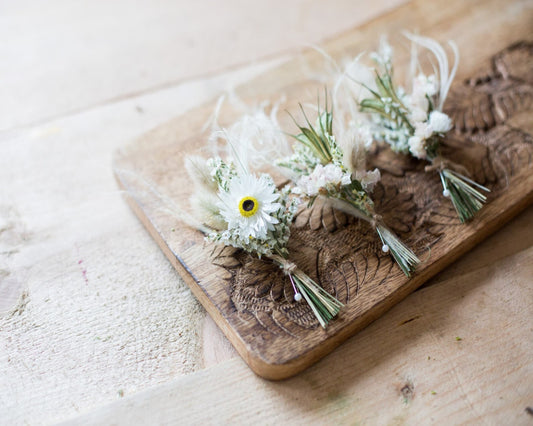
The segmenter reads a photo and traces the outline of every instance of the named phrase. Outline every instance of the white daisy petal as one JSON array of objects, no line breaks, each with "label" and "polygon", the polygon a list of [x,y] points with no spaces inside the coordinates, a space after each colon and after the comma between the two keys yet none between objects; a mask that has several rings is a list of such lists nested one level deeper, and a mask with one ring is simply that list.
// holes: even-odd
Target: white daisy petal
[{"label": "white daisy petal", "polygon": [[228,224],[228,230],[244,240],[251,238],[264,239],[267,237],[267,232],[274,230],[274,225],[280,221],[272,215],[279,211],[282,207],[281,203],[276,202],[280,196],[271,178],[265,175],[258,178],[255,175],[248,175],[238,176],[231,179],[228,192],[220,191],[219,195],[220,200],[218,204],[222,216]]}]

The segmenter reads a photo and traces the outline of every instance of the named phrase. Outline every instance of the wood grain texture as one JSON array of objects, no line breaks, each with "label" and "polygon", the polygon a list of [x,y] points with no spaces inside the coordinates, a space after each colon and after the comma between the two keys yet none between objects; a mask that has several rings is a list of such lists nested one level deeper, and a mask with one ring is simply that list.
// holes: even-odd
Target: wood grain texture
[{"label": "wood grain texture", "polygon": [[241,360],[235,359],[95,410],[68,423],[72,425],[185,424],[201,424],[392,425],[471,425],[530,425],[533,417],[525,411],[533,402],[533,366],[531,359],[533,344],[530,338],[533,309],[533,249],[530,248],[488,266],[441,282],[411,294],[406,299],[326,358],[296,377],[280,382],[265,381],[252,374]]},{"label": "wood grain texture", "polygon": [[[342,216],[323,204],[301,214],[297,221],[289,247],[297,264],[347,305],[341,316],[325,330],[320,329],[306,305],[293,305],[289,284],[278,268],[232,249],[210,247],[199,233],[180,225],[168,211],[170,199],[186,207],[190,186],[182,166],[184,153],[201,152],[205,137],[199,132],[214,107],[210,103],[147,134],[116,157],[115,169],[120,185],[128,191],[130,204],[171,261],[244,359],[258,375],[273,379],[287,378],[307,367],[379,316],[510,219],[533,200],[533,175],[530,168],[533,144],[530,132],[531,84],[527,79],[532,69],[531,42],[516,40],[516,34],[531,36],[530,32],[516,32],[519,27],[530,29],[531,13],[523,13],[513,26],[504,25],[506,16],[513,12],[512,7],[502,8],[500,2],[484,3],[483,13],[498,10],[498,14],[487,14],[489,22],[479,20],[479,27],[472,28],[472,22],[457,19],[464,7],[461,2],[453,2],[455,32],[459,39],[469,27],[470,43],[480,37],[487,26],[499,24],[499,43],[481,48],[468,43],[461,43],[463,56],[479,58],[476,66],[467,62],[466,84],[458,78],[445,111],[465,123],[457,126],[457,133],[446,138],[447,156],[467,167],[476,180],[492,189],[489,202],[472,223],[461,226],[449,201],[441,197],[438,177],[425,174],[423,163],[392,155],[387,148],[377,147],[368,161],[382,169],[383,180],[373,194],[377,209],[387,222],[425,261],[412,279],[407,279],[388,257],[380,252],[378,242],[367,224]],[[293,110],[297,101],[313,100],[317,85],[301,78],[301,60],[310,65],[320,63],[320,55],[310,52],[242,88],[239,93],[249,99],[287,94],[287,109]],[[344,36],[325,47],[334,55],[362,50],[360,45],[376,39],[375,32],[386,24],[409,26],[413,18],[412,9],[401,8],[371,26]],[[424,34],[442,36],[446,32],[437,30],[451,18],[443,14],[429,19]],[[234,110],[222,116],[222,122],[230,122],[235,115]],[[414,15],[427,16],[421,1]],[[467,96],[470,90],[485,97]],[[489,81],[477,76],[490,75]]]},{"label": "wood grain texture", "polygon": [[315,43],[368,20],[407,1],[405,0],[375,0],[370,4],[363,0],[330,0],[325,14],[322,2],[313,0],[253,2],[200,0],[193,2],[160,0],[138,1],[133,8],[128,0],[98,3],[88,0],[81,0],[74,3],[63,0],[51,0],[45,4],[31,0],[14,1],[0,4],[0,74],[4,82],[0,89],[0,131],[90,109],[134,96],[169,88],[183,82],[215,75],[255,61],[282,54],[298,51],[303,43]]}]

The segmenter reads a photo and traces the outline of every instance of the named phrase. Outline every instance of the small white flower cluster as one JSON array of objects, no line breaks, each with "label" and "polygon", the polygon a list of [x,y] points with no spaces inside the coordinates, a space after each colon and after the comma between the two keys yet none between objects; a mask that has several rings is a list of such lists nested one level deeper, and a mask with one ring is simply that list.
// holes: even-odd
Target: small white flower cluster
[{"label": "small white flower cluster", "polygon": [[390,144],[393,151],[404,153],[409,153],[409,148],[408,141],[411,134],[410,129],[404,126],[399,125],[395,125],[396,123],[377,115],[373,116],[375,127],[373,135],[376,141],[384,141]]},{"label": "small white flower cluster", "polygon": [[371,202],[367,194],[381,177],[378,170],[366,171],[365,156],[366,145],[372,142],[371,130],[367,126],[359,125],[342,132],[338,143],[332,132],[332,114],[327,111],[318,116],[316,126],[307,128],[300,127],[302,134],[294,137],[301,143],[295,144],[293,155],[276,163],[294,172],[292,178],[295,183],[294,193],[299,194],[311,204],[319,195],[346,202],[359,209],[364,211]]},{"label": "small white flower cluster", "polygon": [[455,73],[455,65],[448,76],[446,56],[438,44],[430,40],[409,35],[408,37],[423,45],[435,54],[439,63],[439,75],[443,82],[435,75],[425,76],[422,72],[413,79],[411,93],[406,93],[402,87],[394,87],[392,80],[392,51],[382,39],[379,52],[371,55],[372,59],[379,65],[381,72],[376,79],[376,90],[372,91],[373,98],[365,99],[360,103],[364,110],[377,114],[373,114],[375,125],[374,136],[377,140],[389,143],[394,151],[411,154],[420,159],[427,159],[434,156],[438,149],[439,139],[452,128],[452,120],[440,110],[446,95],[447,89]]},{"label": "small white flower cluster", "polygon": [[370,55],[373,60],[377,63],[387,68],[391,68],[391,63],[393,52],[392,46],[388,42],[386,36],[381,36],[380,43],[378,52],[372,52]]},{"label": "small white flower cluster", "polygon": [[414,122],[414,135],[409,138],[408,143],[410,152],[416,157],[420,159],[427,159],[427,141],[435,135],[442,135],[447,132],[452,128],[452,122],[449,116],[439,111],[435,110],[429,114],[429,119],[425,121]]},{"label": "small white flower cluster", "polygon": [[304,194],[309,197],[314,197],[325,191],[325,193],[334,193],[339,191],[340,186],[349,185],[351,182],[351,174],[338,165],[332,163],[324,165],[318,163],[310,174],[301,176],[297,183],[297,187],[295,192]]},{"label": "small white flower cluster", "polygon": [[214,157],[207,159],[206,166],[210,170],[210,174],[214,181],[219,187],[225,191],[229,191],[229,183],[232,177],[236,176],[237,172],[235,167],[233,163],[226,163],[219,157]]},{"label": "small white flower cluster", "polygon": [[221,229],[216,229],[207,236],[208,240],[239,248],[258,256],[275,254],[283,256],[289,254],[286,247],[290,234],[290,226],[297,208],[298,200],[290,197],[291,190],[288,186],[280,191],[276,187],[274,182],[270,176],[265,174],[258,177],[244,172],[238,173],[236,167],[231,163],[226,163],[219,158],[212,158],[207,161],[207,167],[213,180],[217,185],[215,208],[224,225]]},{"label": "small white flower cluster", "polygon": [[320,162],[318,158],[314,154],[307,146],[300,144],[296,144],[294,147],[294,153],[290,156],[276,161],[275,165],[286,168],[292,171],[297,177],[304,174],[309,174]]},{"label": "small white flower cluster", "polygon": [[419,74],[413,81],[412,90],[411,94],[404,97],[406,106],[408,110],[407,116],[414,130],[407,142],[409,151],[416,157],[420,159],[427,159],[427,141],[434,135],[442,135],[451,129],[452,125],[451,119],[445,114],[437,110],[433,110],[433,99],[438,94],[439,85],[435,75],[427,76],[423,74]]},{"label": "small white flower cluster", "polygon": [[421,74],[413,81],[413,91],[408,96],[401,88],[397,89],[398,102],[393,101],[390,97],[383,97],[379,99],[383,107],[384,115],[374,115],[375,124],[374,137],[378,140],[388,142],[395,152],[409,153],[420,159],[427,159],[428,141],[435,136],[441,136],[452,128],[452,121],[449,116],[442,112],[433,109],[434,105],[433,100],[438,90],[438,83],[433,75],[429,77]]}]

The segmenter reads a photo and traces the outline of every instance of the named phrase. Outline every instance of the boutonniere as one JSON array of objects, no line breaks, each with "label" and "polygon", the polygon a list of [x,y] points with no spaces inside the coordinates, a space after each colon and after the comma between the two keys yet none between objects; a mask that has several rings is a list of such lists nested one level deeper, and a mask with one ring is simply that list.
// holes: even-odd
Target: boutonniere
[{"label": "boutonniere", "polygon": [[294,154],[279,160],[276,164],[289,170],[295,185],[295,191],[312,206],[317,197],[326,197],[333,207],[370,223],[381,240],[383,252],[389,252],[405,274],[410,276],[420,261],[414,253],[387,227],[382,218],[376,211],[370,194],[373,187],[380,178],[380,170],[367,171],[365,166],[366,146],[372,141],[369,129],[364,126],[352,126],[337,140],[333,132],[333,113],[328,107],[327,96],[325,110],[321,110],[319,102],[316,123],[312,125],[300,104],[305,121],[303,125],[296,123],[301,133],[293,136],[296,141],[293,147]]},{"label": "boutonniere", "polygon": [[289,185],[279,190],[270,175],[264,174],[257,175],[250,172],[241,162],[225,161],[218,157],[206,159],[199,157],[187,157],[186,166],[196,188],[190,201],[201,226],[196,227],[205,233],[208,241],[241,249],[253,256],[268,259],[283,270],[290,280],[293,288],[295,301],[305,301],[323,328],[337,315],[343,305],[334,297],[327,292],[290,260],[287,246],[290,236],[290,226],[297,208],[297,198],[293,197]]},{"label": "boutonniere", "polygon": [[[430,162],[426,168],[426,172],[437,171],[442,183],[444,196],[450,198],[462,223],[470,220],[486,201],[486,196],[482,193],[490,191],[466,176],[467,172],[463,167],[448,160],[441,155],[441,143],[446,133],[452,129],[453,123],[449,116],[443,112],[443,106],[457,69],[459,56],[457,47],[450,41],[450,46],[454,54],[454,64],[450,70],[446,52],[440,44],[429,38],[406,34],[415,47],[423,47],[433,54],[437,62],[436,73],[428,76],[420,72],[413,79],[410,91],[395,85],[393,79],[392,49],[383,38],[379,52],[375,52],[371,55],[377,66],[375,73],[375,87],[364,86],[372,95],[360,102],[361,111],[371,113],[375,116],[374,139],[387,143],[397,152]],[[412,63],[417,65],[417,54],[414,48]]]}]

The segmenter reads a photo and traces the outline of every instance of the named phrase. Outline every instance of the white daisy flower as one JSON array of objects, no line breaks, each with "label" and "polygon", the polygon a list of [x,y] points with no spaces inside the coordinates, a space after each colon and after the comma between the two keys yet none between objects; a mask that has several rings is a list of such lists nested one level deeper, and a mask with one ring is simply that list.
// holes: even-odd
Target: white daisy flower
[{"label": "white daisy flower", "polygon": [[274,230],[274,225],[280,221],[272,215],[282,208],[281,204],[276,202],[280,196],[272,180],[268,176],[264,175],[258,178],[249,174],[234,177],[230,180],[228,191],[220,191],[218,205],[221,215],[228,224],[228,230],[237,235],[243,240],[251,238],[260,239],[266,239],[268,230]]}]

